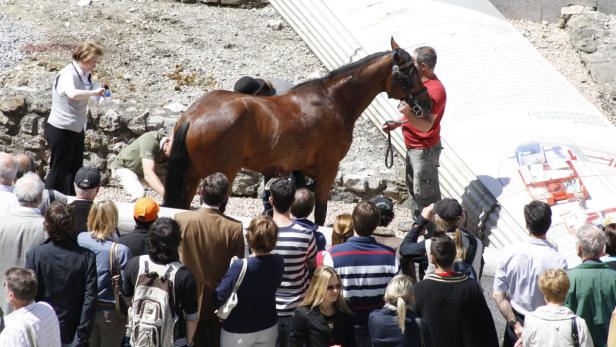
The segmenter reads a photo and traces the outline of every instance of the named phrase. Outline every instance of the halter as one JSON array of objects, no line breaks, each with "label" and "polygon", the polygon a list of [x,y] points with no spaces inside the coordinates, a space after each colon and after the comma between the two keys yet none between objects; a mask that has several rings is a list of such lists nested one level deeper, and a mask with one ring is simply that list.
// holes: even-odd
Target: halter
[{"label": "halter", "polygon": [[[407,97],[402,100],[410,105],[413,113],[419,118],[423,118],[424,114],[423,109],[418,105],[417,98],[427,92],[427,90],[423,85],[419,92],[415,94],[411,92],[412,85],[411,84],[411,73],[413,69],[416,69],[412,56],[408,52],[401,48],[397,48],[392,51],[392,69],[393,81],[400,84]],[[402,57],[403,61],[402,66],[395,63],[395,58],[397,54]],[[408,70],[408,72],[403,72]]]}]

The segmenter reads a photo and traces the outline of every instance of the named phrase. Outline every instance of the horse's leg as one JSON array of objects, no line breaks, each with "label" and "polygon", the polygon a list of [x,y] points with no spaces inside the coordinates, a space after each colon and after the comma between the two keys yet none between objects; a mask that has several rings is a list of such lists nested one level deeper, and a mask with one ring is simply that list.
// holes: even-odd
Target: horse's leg
[{"label": "horse's leg", "polygon": [[315,224],[323,226],[325,221],[327,212],[327,203],[330,196],[331,188],[333,182],[336,176],[337,170],[337,165],[334,169],[329,169],[322,171],[314,177],[315,181],[315,210],[314,214],[315,218]]},{"label": "horse's leg", "polygon": [[264,182],[263,185],[264,189],[262,199],[263,211],[262,209],[261,215],[267,215],[271,217],[273,216],[273,208],[269,202],[269,198],[271,195],[269,191],[265,189],[266,186],[269,181],[272,177],[270,176],[265,176],[264,174],[263,178]]},{"label": "horse's leg", "polygon": [[193,168],[189,168],[186,174],[186,200],[187,198],[186,207],[187,205],[189,210],[195,194],[201,178],[199,173]]}]

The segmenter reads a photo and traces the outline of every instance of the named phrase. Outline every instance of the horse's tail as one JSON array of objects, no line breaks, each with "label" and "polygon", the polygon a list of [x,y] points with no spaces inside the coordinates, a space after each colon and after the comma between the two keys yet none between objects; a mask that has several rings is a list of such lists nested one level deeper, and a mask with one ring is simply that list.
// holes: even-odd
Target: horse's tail
[{"label": "horse's tail", "polygon": [[180,126],[175,132],[172,146],[171,155],[168,164],[165,182],[165,193],[163,206],[174,208],[188,208],[187,204],[187,189],[186,174],[190,161],[186,145],[186,138],[190,123],[188,121],[180,125]]}]

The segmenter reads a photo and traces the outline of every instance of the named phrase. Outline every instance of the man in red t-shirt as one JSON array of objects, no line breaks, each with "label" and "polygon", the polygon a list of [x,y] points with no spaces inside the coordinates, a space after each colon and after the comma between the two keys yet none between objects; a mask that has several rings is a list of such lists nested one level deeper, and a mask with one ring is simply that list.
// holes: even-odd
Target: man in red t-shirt
[{"label": "man in red t-shirt", "polygon": [[399,121],[384,124],[383,130],[388,132],[402,126],[402,131],[407,149],[406,164],[406,180],[409,191],[415,203],[412,209],[416,217],[423,208],[441,199],[438,175],[439,158],[442,148],[440,140],[440,123],[445,110],[446,100],[446,92],[444,87],[433,71],[437,61],[436,51],[431,47],[423,46],[415,49],[413,55],[417,68],[420,73],[422,81],[433,101],[433,107],[431,113],[422,118],[418,118],[407,103],[403,101],[399,104],[398,109],[402,116]]}]

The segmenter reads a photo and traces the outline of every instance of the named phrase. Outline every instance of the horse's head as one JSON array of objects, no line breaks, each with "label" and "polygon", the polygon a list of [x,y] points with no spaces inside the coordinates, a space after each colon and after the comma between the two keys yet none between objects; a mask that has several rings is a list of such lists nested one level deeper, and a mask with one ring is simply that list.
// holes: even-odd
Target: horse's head
[{"label": "horse's head", "polygon": [[391,41],[392,50],[391,54],[392,66],[392,71],[386,82],[386,91],[389,97],[407,102],[417,117],[422,117],[431,111],[433,102],[422,82],[418,67],[413,58],[407,51],[399,47],[392,36]]}]

